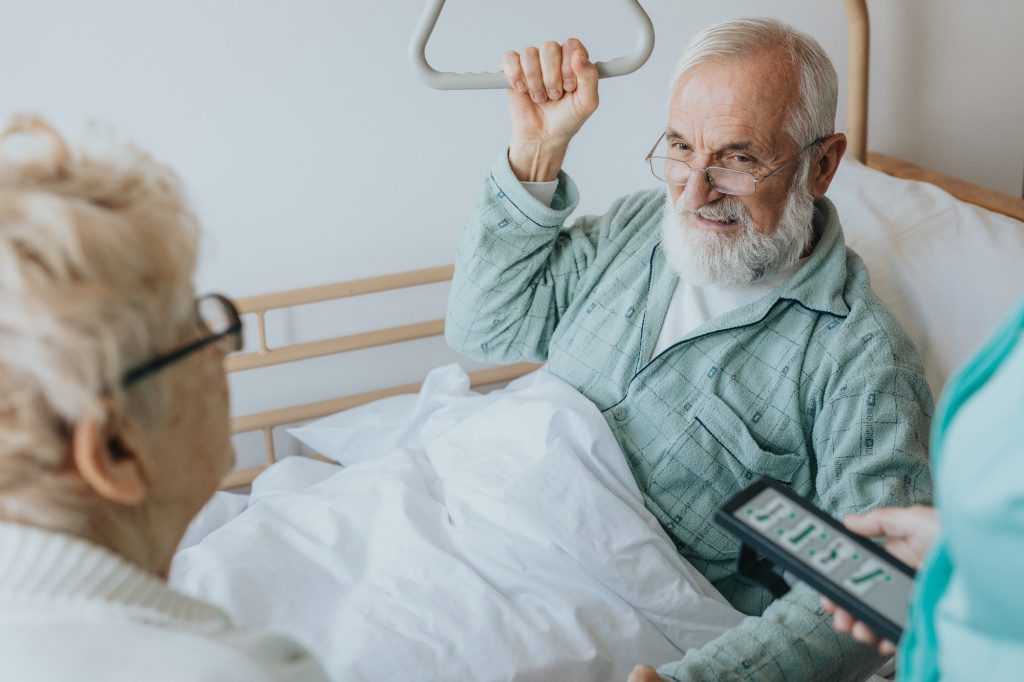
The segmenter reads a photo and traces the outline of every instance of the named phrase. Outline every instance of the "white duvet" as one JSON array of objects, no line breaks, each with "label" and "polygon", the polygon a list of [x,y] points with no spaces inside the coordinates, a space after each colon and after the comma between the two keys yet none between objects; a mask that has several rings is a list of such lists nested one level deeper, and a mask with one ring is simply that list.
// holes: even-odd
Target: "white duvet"
[{"label": "white duvet", "polygon": [[199,518],[174,562],[171,579],[176,587],[221,606],[242,626],[275,630],[301,641],[320,658],[333,680],[624,680],[635,663],[662,664],[712,639],[742,618],[677,551],[642,503],[638,489],[602,416],[588,400],[559,380],[542,372],[488,395],[470,393],[466,374],[454,366],[433,371],[420,395],[390,399],[324,420],[298,434],[347,467],[290,457],[257,478],[247,503],[223,494]]}]

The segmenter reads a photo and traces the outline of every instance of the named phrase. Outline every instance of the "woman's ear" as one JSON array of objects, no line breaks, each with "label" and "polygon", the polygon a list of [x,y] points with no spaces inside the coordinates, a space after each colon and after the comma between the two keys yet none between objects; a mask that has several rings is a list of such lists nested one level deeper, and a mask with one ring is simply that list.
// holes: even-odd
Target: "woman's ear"
[{"label": "woman's ear", "polygon": [[832,181],[847,147],[847,139],[844,133],[836,133],[826,138],[822,143],[817,161],[811,167],[808,179],[808,189],[816,199],[824,196]]},{"label": "woman's ear", "polygon": [[101,497],[121,505],[135,506],[141,503],[148,495],[142,463],[134,450],[125,444],[122,436],[94,419],[87,419],[75,425],[72,432],[71,454],[74,465],[84,482]]}]

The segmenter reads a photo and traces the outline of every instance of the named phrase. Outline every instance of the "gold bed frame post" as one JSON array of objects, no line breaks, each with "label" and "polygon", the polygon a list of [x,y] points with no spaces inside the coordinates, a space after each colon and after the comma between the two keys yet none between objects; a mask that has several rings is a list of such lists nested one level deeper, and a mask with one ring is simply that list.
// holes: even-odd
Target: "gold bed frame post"
[{"label": "gold bed frame post", "polygon": [[867,163],[868,102],[870,33],[869,17],[866,0],[845,0],[847,23],[848,57],[848,153],[862,163]]}]

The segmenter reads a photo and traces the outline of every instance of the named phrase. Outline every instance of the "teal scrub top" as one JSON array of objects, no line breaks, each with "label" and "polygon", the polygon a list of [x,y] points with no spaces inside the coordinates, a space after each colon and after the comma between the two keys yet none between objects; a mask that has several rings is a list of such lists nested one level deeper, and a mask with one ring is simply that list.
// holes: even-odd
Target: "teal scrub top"
[{"label": "teal scrub top", "polygon": [[988,344],[948,386],[933,421],[932,458],[937,506],[942,526],[941,534],[918,573],[907,632],[901,640],[898,656],[899,679],[912,681],[989,680],[1024,679],[1024,335],[1024,304]]}]

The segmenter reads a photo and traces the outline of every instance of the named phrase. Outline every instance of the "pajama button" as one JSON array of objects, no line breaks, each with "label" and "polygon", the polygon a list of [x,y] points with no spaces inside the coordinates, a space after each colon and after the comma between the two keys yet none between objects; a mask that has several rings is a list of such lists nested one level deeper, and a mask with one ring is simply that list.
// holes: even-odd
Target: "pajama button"
[{"label": "pajama button", "polygon": [[625,316],[628,318],[632,318],[635,312],[635,310],[633,307],[629,307],[625,312]]},{"label": "pajama button", "polygon": [[624,407],[617,407],[612,411],[613,416],[617,421],[621,421],[625,419],[628,415],[628,410]]}]

